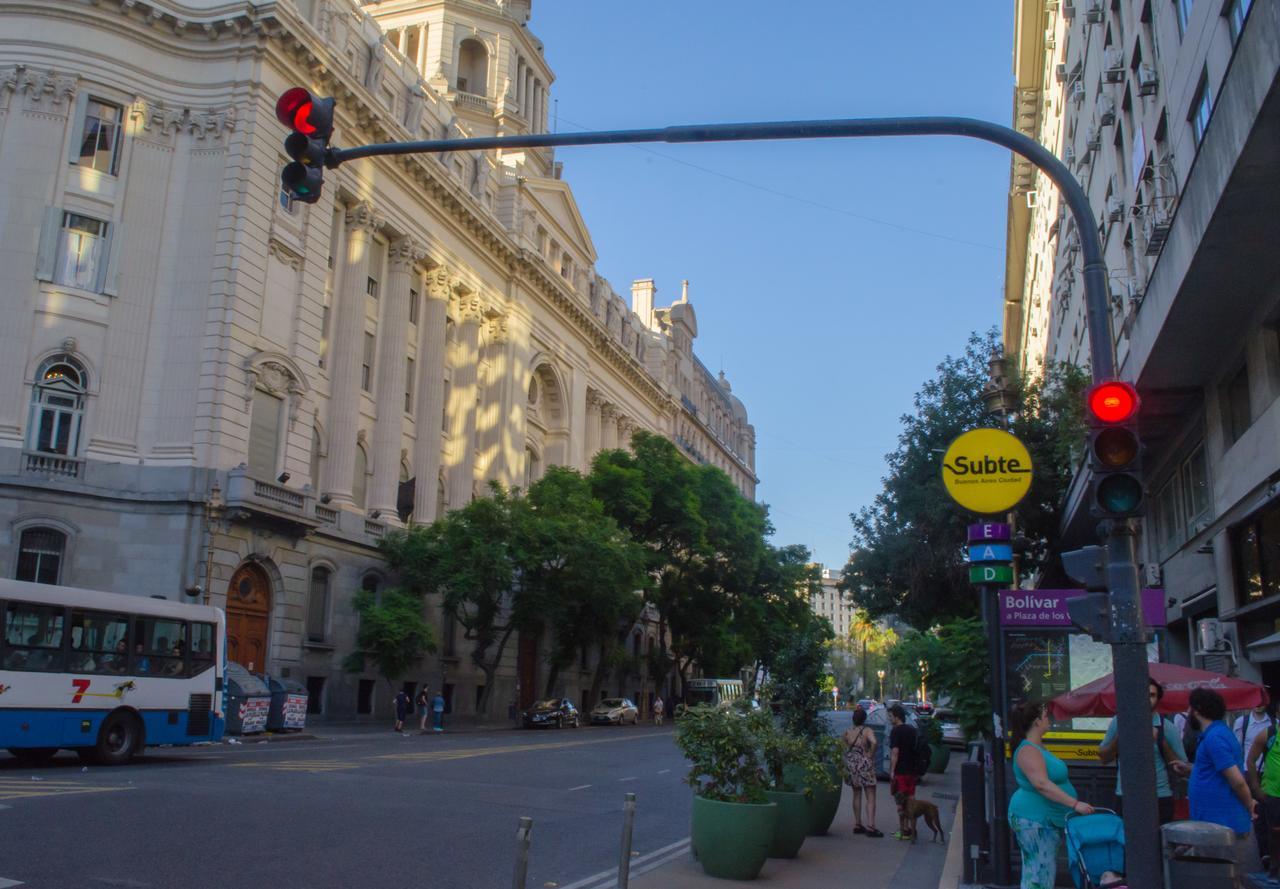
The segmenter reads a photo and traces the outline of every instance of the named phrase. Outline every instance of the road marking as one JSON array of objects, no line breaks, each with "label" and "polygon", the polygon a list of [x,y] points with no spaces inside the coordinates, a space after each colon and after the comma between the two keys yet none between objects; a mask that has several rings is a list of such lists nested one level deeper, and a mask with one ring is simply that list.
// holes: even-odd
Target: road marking
[{"label": "road marking", "polygon": [[37,783],[26,780],[0,778],[0,799],[22,799],[38,797],[110,792],[128,790],[133,788],[122,786],[99,786],[85,785],[67,781],[42,781]]},{"label": "road marking", "polygon": [[311,773],[330,772],[358,768],[359,764],[354,762],[338,760],[285,760],[277,761],[233,763],[231,767],[264,769],[295,772],[306,772]]},{"label": "road marking", "polygon": [[636,740],[652,737],[658,733],[650,733],[643,735],[630,735],[623,737],[543,743],[536,743],[468,748],[449,750],[400,753],[375,756],[369,759],[417,762],[426,762],[470,758],[483,756],[544,750],[554,750],[575,747]]},{"label": "road marking", "polygon": [[657,774],[665,774],[669,773],[672,769],[664,769],[658,771]]},{"label": "road marking", "polygon": [[586,789],[591,787],[591,784],[585,784],[570,788],[569,789],[570,792]]},{"label": "road marking", "polygon": [[13,880],[4,878],[0,878],[0,889],[8,889],[8,887],[13,887],[23,885],[25,884],[21,881]]},{"label": "road marking", "polygon": [[[686,838],[633,859],[628,874],[633,877],[649,872],[688,852],[690,839]],[[616,889],[618,870],[614,867],[574,882],[562,885],[559,889]]]},{"label": "road marking", "polygon": [[619,783],[637,780],[639,776],[630,776],[619,779]]}]

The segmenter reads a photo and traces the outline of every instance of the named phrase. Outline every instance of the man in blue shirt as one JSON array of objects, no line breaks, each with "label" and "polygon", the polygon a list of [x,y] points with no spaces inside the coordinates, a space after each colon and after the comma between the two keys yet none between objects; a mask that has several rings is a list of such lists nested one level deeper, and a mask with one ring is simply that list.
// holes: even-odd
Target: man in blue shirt
[{"label": "man in blue shirt", "polygon": [[[1182,777],[1188,776],[1191,768],[1187,761],[1180,734],[1171,722],[1162,718],[1156,711],[1164,695],[1164,687],[1153,678],[1149,682],[1149,698],[1152,715],[1159,821],[1161,825],[1174,821],[1174,801],[1169,773]],[[1117,720],[1113,719],[1099,748],[1099,760],[1104,764],[1116,761],[1118,757]],[[1117,811],[1122,811],[1123,794],[1121,772],[1117,764],[1116,794],[1117,798]]]},{"label": "man in blue shirt", "polygon": [[[1243,773],[1243,758],[1241,746],[1223,720],[1226,705],[1218,693],[1206,688],[1197,688],[1192,691],[1189,698],[1191,717],[1202,731],[1188,790],[1191,819],[1221,824],[1232,830],[1240,840],[1247,840],[1256,814],[1256,805]],[[1251,843],[1237,843],[1237,852],[1242,856],[1251,850]]]}]

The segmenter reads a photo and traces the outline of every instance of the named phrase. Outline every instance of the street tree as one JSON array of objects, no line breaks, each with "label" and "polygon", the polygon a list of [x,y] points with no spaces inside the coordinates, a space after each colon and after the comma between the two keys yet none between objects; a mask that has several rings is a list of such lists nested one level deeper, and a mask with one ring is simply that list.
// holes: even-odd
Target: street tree
[{"label": "street tree", "polygon": [[359,618],[355,650],[344,659],[344,668],[351,673],[364,672],[369,661],[391,687],[425,655],[436,651],[437,645],[433,630],[423,617],[423,600],[420,596],[396,586],[377,594],[370,590],[360,590],[353,602]]}]

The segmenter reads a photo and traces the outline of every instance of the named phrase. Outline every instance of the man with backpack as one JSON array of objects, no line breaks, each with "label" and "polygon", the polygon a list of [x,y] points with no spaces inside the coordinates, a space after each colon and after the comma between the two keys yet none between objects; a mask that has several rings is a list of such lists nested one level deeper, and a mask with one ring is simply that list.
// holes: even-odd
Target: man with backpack
[{"label": "man with backpack", "polygon": [[[1152,718],[1159,823],[1163,825],[1175,820],[1175,804],[1173,786],[1176,780],[1190,774],[1191,769],[1180,735],[1172,722],[1163,718],[1157,711],[1164,694],[1164,687],[1152,678],[1149,682],[1149,700]],[[1108,764],[1118,759],[1119,748],[1117,733],[1117,721],[1113,719],[1099,747],[1099,762]],[[1116,797],[1118,814],[1123,811],[1123,783],[1120,769],[1117,764]]]},{"label": "man with backpack", "polygon": [[1257,734],[1248,750],[1245,763],[1247,779],[1253,795],[1260,803],[1260,814],[1255,825],[1259,852],[1268,871],[1267,885],[1280,886],[1280,745],[1276,745],[1277,727],[1274,714],[1268,707],[1267,712],[1269,724],[1264,731]]},{"label": "man with backpack", "polygon": [[927,750],[927,742],[914,726],[907,724],[906,710],[899,704],[895,704],[888,709],[889,720],[892,727],[889,733],[891,793],[898,807],[901,828],[892,835],[897,840],[912,840],[914,825],[907,813],[907,802],[914,798],[919,778],[928,767],[929,754],[925,753],[923,769],[918,761],[918,746],[923,739]]}]

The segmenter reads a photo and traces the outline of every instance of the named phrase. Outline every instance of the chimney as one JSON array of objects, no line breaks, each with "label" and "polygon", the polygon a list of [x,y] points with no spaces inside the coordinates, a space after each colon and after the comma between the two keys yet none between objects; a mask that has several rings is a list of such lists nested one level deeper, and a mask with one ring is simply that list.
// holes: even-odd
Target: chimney
[{"label": "chimney", "polygon": [[631,289],[632,298],[631,303],[632,312],[637,315],[646,328],[653,329],[654,325],[653,311],[656,287],[652,278],[648,279],[640,279],[633,282]]},{"label": "chimney", "polygon": [[682,294],[680,302],[687,303],[688,301],[688,290],[689,282],[687,278],[682,281]]}]

